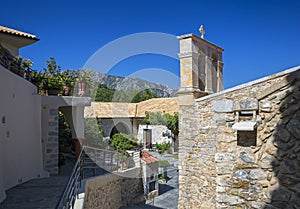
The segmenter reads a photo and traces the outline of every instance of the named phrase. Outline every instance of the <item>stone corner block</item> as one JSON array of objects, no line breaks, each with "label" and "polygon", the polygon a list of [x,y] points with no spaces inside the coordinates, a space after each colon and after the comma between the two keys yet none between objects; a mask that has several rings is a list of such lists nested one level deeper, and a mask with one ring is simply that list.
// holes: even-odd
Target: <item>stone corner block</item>
[{"label": "stone corner block", "polygon": [[225,113],[229,112],[233,112],[233,100],[213,100],[212,103],[212,109],[214,112]]},{"label": "stone corner block", "polygon": [[236,111],[243,111],[258,110],[259,106],[258,100],[253,98],[246,98],[241,100],[235,101],[233,103],[233,110]]}]

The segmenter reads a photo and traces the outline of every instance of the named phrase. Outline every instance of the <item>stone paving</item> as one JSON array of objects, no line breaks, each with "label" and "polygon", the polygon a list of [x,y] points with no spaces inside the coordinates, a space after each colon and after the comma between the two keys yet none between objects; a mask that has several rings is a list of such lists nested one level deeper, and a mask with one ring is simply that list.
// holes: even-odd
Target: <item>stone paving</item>
[{"label": "stone paving", "polygon": [[46,178],[34,179],[19,185],[10,189],[6,191],[7,198],[0,204],[0,209],[54,209],[56,206],[62,193],[64,190],[68,180],[73,167],[74,163],[73,161],[68,161],[62,168],[59,175],[53,176]]},{"label": "stone paving", "polygon": [[[54,209],[64,189],[69,177],[74,162],[69,161],[63,168],[60,173],[60,175],[54,176],[49,177],[51,178],[34,179],[6,191],[7,197],[0,205],[0,209]],[[167,155],[161,156],[154,152],[150,153],[155,156],[160,160],[168,160],[171,165],[168,170],[168,175],[171,179],[165,184],[160,184],[159,187],[160,195],[152,200],[147,202],[146,204],[134,206],[124,207],[121,209],[176,209],[178,201],[178,169],[177,171],[178,161],[171,155]]]},{"label": "stone paving", "polygon": [[49,178],[38,179],[32,180],[25,183],[17,186],[7,191],[7,198],[0,205],[0,209],[21,209],[19,208],[26,209],[54,209],[64,189],[68,179],[68,176],[53,176]]}]

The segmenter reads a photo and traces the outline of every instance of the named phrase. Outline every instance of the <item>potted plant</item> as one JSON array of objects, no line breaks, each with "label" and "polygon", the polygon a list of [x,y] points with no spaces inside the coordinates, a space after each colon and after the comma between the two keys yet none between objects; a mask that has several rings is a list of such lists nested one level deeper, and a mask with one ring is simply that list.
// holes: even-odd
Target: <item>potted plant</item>
[{"label": "potted plant", "polygon": [[14,58],[11,64],[11,71],[19,75],[24,78],[26,78],[26,73],[28,73],[30,68],[33,64],[34,63],[30,60],[25,58],[24,59],[20,56],[18,56]]},{"label": "potted plant", "polygon": [[89,95],[87,91],[88,86],[92,84],[92,71],[91,71],[84,69],[80,71],[79,79],[77,80],[79,80],[77,84],[78,90],[78,96],[87,96]]},{"label": "potted plant", "polygon": [[43,78],[44,78],[42,73],[37,71],[31,71],[29,75],[29,81],[39,88],[40,89],[41,86],[40,86],[43,80]]},{"label": "potted plant", "polygon": [[73,90],[75,86],[75,84],[78,78],[78,73],[75,71],[71,70],[67,70],[63,72],[62,75],[64,83],[63,88],[63,96],[71,96],[73,94]]},{"label": "potted plant", "polygon": [[47,66],[48,67],[43,69],[44,71],[43,77],[44,77],[42,84],[43,89],[46,90],[48,95],[58,95],[63,89],[63,79],[61,71],[61,67],[55,63],[57,62],[55,60],[52,56],[49,61],[48,59],[46,62]]},{"label": "potted plant", "polygon": [[160,160],[158,163],[159,167],[160,178],[162,181],[161,183],[165,182],[164,181],[164,180],[168,181],[167,169],[170,165],[169,161],[165,160]]},{"label": "potted plant", "polygon": [[63,82],[62,78],[58,75],[51,75],[45,78],[47,78],[47,91],[48,95],[58,95],[63,89]]}]

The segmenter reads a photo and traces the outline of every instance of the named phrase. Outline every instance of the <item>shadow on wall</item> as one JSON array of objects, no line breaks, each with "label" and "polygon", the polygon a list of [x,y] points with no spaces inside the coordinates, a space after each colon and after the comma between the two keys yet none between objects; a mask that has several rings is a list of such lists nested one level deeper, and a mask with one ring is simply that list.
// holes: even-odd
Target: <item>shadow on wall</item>
[{"label": "shadow on wall", "polygon": [[264,209],[271,209],[278,208],[291,209],[300,208],[300,79],[300,71],[298,70],[287,77],[288,81],[292,81],[290,87],[283,92],[283,100],[279,104],[279,118],[274,125],[275,129],[272,136],[267,140],[273,140],[273,145],[276,150],[274,153],[272,164],[272,169],[274,172],[273,176],[270,182],[272,186],[266,195],[267,199]]}]

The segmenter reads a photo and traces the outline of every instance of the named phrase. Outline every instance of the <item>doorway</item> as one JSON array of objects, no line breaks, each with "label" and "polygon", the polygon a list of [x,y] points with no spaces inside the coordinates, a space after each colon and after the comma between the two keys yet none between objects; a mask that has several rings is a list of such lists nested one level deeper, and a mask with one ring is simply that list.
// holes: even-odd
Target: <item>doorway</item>
[{"label": "doorway", "polygon": [[143,135],[144,143],[146,149],[152,149],[152,130],[150,129],[144,129]]}]

